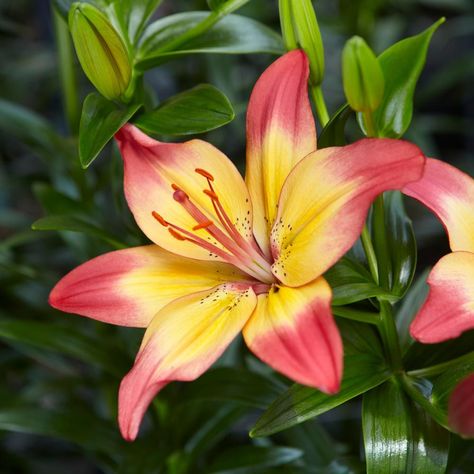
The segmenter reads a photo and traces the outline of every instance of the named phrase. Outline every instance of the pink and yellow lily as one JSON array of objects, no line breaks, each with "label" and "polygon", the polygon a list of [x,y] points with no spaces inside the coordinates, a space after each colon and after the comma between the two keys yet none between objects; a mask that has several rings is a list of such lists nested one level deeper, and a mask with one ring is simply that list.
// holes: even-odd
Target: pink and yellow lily
[{"label": "pink and yellow lily", "polygon": [[434,267],[428,277],[430,291],[426,301],[410,326],[411,336],[423,343],[436,343],[458,337],[462,332],[474,328],[474,179],[449,164],[433,159],[427,159],[424,175],[422,179],[406,186],[403,192],[419,200],[434,212],[439,218],[448,232],[450,245],[452,252],[442,258]]},{"label": "pink and yellow lily", "polygon": [[247,115],[247,166],[245,182],[230,160],[210,144],[197,139],[182,143],[163,143],[152,139],[131,125],[125,125],[116,136],[125,165],[124,189],[128,203],[138,225],[154,244],[105,254],[80,266],[64,277],[51,292],[50,301],[55,308],[115,324],[147,328],[134,366],[121,383],[119,397],[119,423],[123,436],[130,441],[136,437],[143,415],[154,396],[169,382],[194,380],[210,367],[241,330],[251,352],[276,370],[296,381],[330,393],[338,392],[342,375],[342,342],[331,312],[331,288],[322,276],[354,243],[361,232],[370,204],[379,193],[391,189],[399,189],[422,176],[425,158],[416,146],[402,141],[386,139],[366,139],[348,146],[316,150],[316,131],[307,92],[308,64],[303,51],[292,51],[274,62],[258,80],[250,99]]}]

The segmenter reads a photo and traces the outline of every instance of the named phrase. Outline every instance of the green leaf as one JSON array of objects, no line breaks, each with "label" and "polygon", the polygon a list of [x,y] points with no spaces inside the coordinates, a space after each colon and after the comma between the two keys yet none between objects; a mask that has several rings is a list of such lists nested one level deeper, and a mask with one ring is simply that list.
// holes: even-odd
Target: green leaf
[{"label": "green leaf", "polygon": [[318,138],[318,149],[320,149],[332,146],[343,146],[347,144],[344,131],[346,123],[349,117],[354,113],[347,103],[339,108],[331,118],[322,131],[320,136]]},{"label": "green leaf", "polygon": [[0,429],[9,431],[54,437],[74,443],[88,450],[96,452],[117,453],[123,443],[119,438],[116,428],[92,413],[73,407],[67,410],[48,410],[39,406],[30,406],[22,403],[0,408]]},{"label": "green leaf", "polygon": [[146,24],[147,20],[151,17],[163,0],[115,0],[112,4],[122,31],[125,36],[133,46],[137,42]]},{"label": "green leaf", "polygon": [[133,123],[147,133],[151,134],[172,135],[185,135],[203,133],[215,129],[232,121],[235,115],[231,104],[225,95],[212,85],[202,84],[171,97],[154,110],[138,117]]},{"label": "green leaf", "polygon": [[146,29],[140,45],[136,66],[140,69],[148,69],[160,64],[165,60],[187,54],[204,53],[237,54],[265,53],[280,54],[284,53],[281,37],[271,29],[256,21],[240,15],[228,15],[203,34],[181,45],[177,49],[170,51],[165,50],[166,44],[174,40],[207,18],[210,14],[206,12],[187,12],[168,16],[153,23]]},{"label": "green leaf", "polygon": [[46,323],[28,320],[8,320],[2,319],[0,323],[0,339],[10,343],[18,343],[32,346],[39,349],[51,351],[72,357],[96,366],[118,377],[123,376],[130,363],[127,357],[115,347],[105,341],[99,340],[66,326],[50,322]]},{"label": "green leaf", "polygon": [[119,129],[128,121],[139,108],[141,104],[134,104],[128,107],[120,106],[113,102],[107,100],[98,93],[93,92],[87,96],[84,102],[80,124],[79,139],[79,156],[82,167],[87,168]]},{"label": "green leaf", "polygon": [[199,400],[222,401],[228,401],[245,406],[264,409],[285,389],[285,385],[270,378],[257,373],[242,369],[223,367],[208,371],[187,387],[184,393],[183,402],[191,402]]},{"label": "green leaf", "polygon": [[[52,0],[53,5],[62,16],[66,20],[67,20],[70,8],[71,8],[72,4],[77,2],[77,0]],[[112,0],[81,0],[81,3],[89,3],[94,5],[100,8],[105,9]]]},{"label": "green leaf", "polygon": [[240,8],[244,5],[250,1],[248,0],[207,0],[208,5],[211,10],[221,15],[227,15]]},{"label": "green leaf", "polygon": [[101,239],[118,249],[124,248],[127,246],[95,225],[88,222],[81,218],[69,215],[51,215],[39,219],[32,224],[32,230],[50,231],[52,230],[61,231],[70,231],[83,233]]},{"label": "green leaf", "polygon": [[389,300],[393,299],[391,294],[374,283],[370,274],[364,266],[353,260],[345,257],[325,273],[325,277],[333,289],[333,295],[332,306],[341,306],[360,301],[373,297],[383,298]]},{"label": "green leaf", "polygon": [[33,186],[33,190],[36,197],[45,211],[50,214],[65,214],[76,213],[79,211],[85,211],[84,204],[71,198],[55,189],[51,185],[44,183],[35,183]]},{"label": "green leaf", "polygon": [[417,247],[411,219],[407,215],[403,203],[403,197],[401,193],[397,191],[384,193],[384,198],[385,216],[388,242],[387,245],[390,250],[391,264],[391,293],[399,298],[403,297],[410,286],[413,279],[416,268],[417,254]]},{"label": "green leaf", "polygon": [[13,136],[36,153],[49,162],[52,157],[62,153],[65,149],[65,141],[54,129],[51,124],[41,117],[28,109],[8,101],[0,99],[0,128],[2,135]]},{"label": "green leaf", "polygon": [[[420,34],[401,40],[384,51],[378,58],[384,74],[385,82],[385,93],[381,104],[373,115],[378,136],[383,137],[398,138],[402,136],[409,127],[413,112],[413,99],[416,85],[425,63],[428,49],[432,36],[437,29],[446,19],[442,18]],[[361,114],[358,114],[359,123],[362,123]]]},{"label": "green leaf", "polygon": [[405,394],[396,383],[389,381],[364,395],[363,402],[362,417],[367,469],[367,474],[390,473],[425,473],[429,474],[444,473],[447,462],[449,443],[449,433],[433,421],[429,415],[408,399]]},{"label": "green leaf", "polygon": [[286,447],[277,447],[241,446],[226,450],[218,455],[208,468],[208,472],[214,474],[251,474],[259,472],[268,472],[263,469],[284,465],[292,462],[301,458],[303,454],[302,450]]},{"label": "green leaf", "polygon": [[379,340],[375,332],[368,325],[343,320],[338,322],[344,342],[344,374],[340,391],[336,394],[331,396],[314,389],[296,384],[291,387],[272,403],[257,422],[250,434],[253,437],[266,436],[278,432],[315,417],[381,384],[390,377],[390,373],[385,363]]}]

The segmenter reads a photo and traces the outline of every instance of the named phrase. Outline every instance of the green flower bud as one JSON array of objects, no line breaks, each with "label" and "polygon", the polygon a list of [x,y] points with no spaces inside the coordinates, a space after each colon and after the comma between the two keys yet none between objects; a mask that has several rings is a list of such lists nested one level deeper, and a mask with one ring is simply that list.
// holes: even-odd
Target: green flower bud
[{"label": "green flower bud", "polygon": [[375,111],[379,106],[383,98],[384,88],[384,76],[380,65],[374,53],[362,38],[355,36],[346,43],[343,50],[342,57],[342,71],[344,91],[349,104],[354,111],[369,113]]},{"label": "green flower bud", "polygon": [[100,93],[108,99],[117,99],[124,93],[130,82],[132,72],[129,58],[125,44],[106,16],[99,10],[90,4],[84,3],[74,3],[69,13],[69,26],[76,51],[81,65],[86,75]]},{"label": "green flower bud", "polygon": [[325,65],[323,43],[316,16],[311,0],[279,0],[279,4],[280,18],[283,36],[287,49],[295,49],[299,47],[303,49],[308,57],[310,68],[310,80],[314,86],[319,86],[323,80]]}]

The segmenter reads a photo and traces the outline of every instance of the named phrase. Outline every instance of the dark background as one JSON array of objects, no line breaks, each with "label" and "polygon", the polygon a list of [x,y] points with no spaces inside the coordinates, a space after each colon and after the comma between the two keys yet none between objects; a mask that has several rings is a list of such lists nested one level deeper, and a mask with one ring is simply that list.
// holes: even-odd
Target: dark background
[{"label": "dark background", "polygon": [[[427,65],[417,88],[414,118],[406,138],[418,144],[426,154],[452,163],[472,175],[474,171],[473,141],[474,114],[474,4],[471,0],[320,0],[315,3],[325,45],[326,74],[323,86],[330,113],[344,102],[340,76],[340,53],[346,39],[355,34],[363,36],[378,54],[398,39],[420,32],[443,15],[448,20],[435,34],[428,54]],[[55,312],[46,305],[48,292],[59,277],[79,263],[112,249],[102,241],[79,234],[29,231],[31,223],[44,214],[36,195],[43,184],[51,184],[72,198],[77,197],[67,171],[75,167],[58,155],[40,152],[19,142],[18,137],[0,130],[0,238],[9,245],[0,245],[0,319],[32,320],[63,325],[69,331],[83,331],[104,339],[113,339],[129,362],[137,346],[141,331],[119,329]],[[58,132],[68,135],[63,113],[50,5],[47,0],[0,0],[0,96],[35,112],[49,121]],[[43,409],[63,407],[68,411],[94,409],[112,424],[118,378],[109,380],[94,368],[78,360],[3,337],[0,329],[0,425],[2,421],[2,406],[19,403]],[[219,87],[230,99],[236,111],[236,118],[232,123],[203,137],[215,144],[242,167],[245,154],[245,110],[251,88],[264,69],[274,58],[268,55],[230,56],[199,55],[176,60],[147,73],[147,81],[161,100],[204,81]],[[52,437],[20,433],[26,430],[12,423],[11,431],[0,431],[0,473],[103,473],[93,449]],[[93,194],[85,204],[98,222],[132,246],[144,241],[123,202],[121,187],[121,161],[110,148],[90,169],[82,173]],[[447,241],[441,225],[419,206],[409,202],[409,211],[414,218],[419,247],[419,271],[431,264],[448,251]],[[357,457],[360,444],[358,402],[347,405],[322,419],[334,438],[345,445],[348,453]],[[253,0],[238,12],[279,30],[277,1]],[[254,418],[252,414],[235,423],[217,447],[248,443],[246,433]],[[156,17],[182,11],[208,9],[204,1],[165,0]],[[83,98],[92,88],[81,75],[81,94]],[[349,136],[356,136],[353,123],[349,128]]]}]

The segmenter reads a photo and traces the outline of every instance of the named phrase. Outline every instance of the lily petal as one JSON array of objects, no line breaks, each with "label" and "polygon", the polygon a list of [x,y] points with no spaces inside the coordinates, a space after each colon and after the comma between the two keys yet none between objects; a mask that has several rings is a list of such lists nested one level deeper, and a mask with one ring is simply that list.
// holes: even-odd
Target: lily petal
[{"label": "lily petal", "polygon": [[451,249],[455,251],[462,250],[474,252],[474,179],[451,165],[435,159],[428,158],[423,176],[419,181],[411,183],[403,189],[404,193],[419,200],[434,212],[442,222],[447,230],[449,237]]},{"label": "lily petal", "polygon": [[176,239],[169,231],[169,227],[160,224],[151,213],[156,212],[166,221],[190,232],[194,235],[206,240],[211,239],[205,227],[198,230],[192,230],[198,223],[173,196],[176,188],[180,188],[203,213],[207,219],[221,228],[212,199],[202,191],[210,189],[206,176],[195,171],[199,169],[213,177],[212,185],[219,200],[233,224],[249,242],[253,242],[252,230],[252,209],[247,189],[241,175],[231,161],[212,145],[200,140],[193,140],[182,143],[163,143],[150,138],[135,127],[128,124],[117,133],[116,137],[124,162],[124,186],[126,198],[137,223],[146,235],[155,243],[176,254],[204,260],[216,260],[215,255],[210,255],[209,251],[188,241]]},{"label": "lily petal", "polygon": [[423,343],[435,343],[458,337],[463,332],[470,329],[474,329],[474,253],[468,252],[453,252],[443,257],[434,267],[429,275],[428,280],[430,291],[426,301],[410,326],[410,333],[412,337]]},{"label": "lily petal", "polygon": [[252,288],[239,284],[225,284],[212,289],[183,297],[169,304],[158,313],[147,330],[133,368],[122,381],[119,394],[119,424],[123,437],[128,440],[135,439],[143,416],[149,404],[159,390],[172,381],[190,381],[200,376],[221,354],[241,329],[250,316],[256,305],[256,297]]},{"label": "lily petal", "polygon": [[448,415],[449,425],[458,433],[463,437],[474,438],[474,374],[471,374],[457,385],[450,397],[448,408]]},{"label": "lily petal", "polygon": [[307,83],[309,74],[308,61],[304,52],[299,49],[286,54],[273,63],[261,76],[254,87],[249,103],[247,114],[247,163],[246,182],[250,191],[254,212],[254,233],[261,248],[270,256],[268,236],[276,215],[278,198],[284,181],[294,166],[305,156],[316,149],[316,130],[309,100]]},{"label": "lily petal", "polygon": [[245,341],[252,352],[270,366],[299,383],[318,388],[327,393],[338,392],[342,375],[343,348],[340,335],[331,313],[331,289],[322,277],[309,284],[299,288],[281,287],[273,287],[268,294],[258,295],[258,303],[254,313],[243,330]]},{"label": "lily petal", "polygon": [[123,326],[146,327],[161,308],[170,302],[185,295],[213,287],[223,282],[241,280],[247,278],[231,265],[217,262],[206,262],[179,257],[164,250],[155,245],[150,245],[111,252],[93,259],[79,266],[60,280],[51,292],[49,301],[52,306],[65,312],[78,314],[102,321]]},{"label": "lily petal", "polygon": [[275,260],[272,269],[275,276],[286,285],[299,286],[309,282],[321,275],[349,250],[361,233],[370,205],[377,195],[387,190],[400,189],[408,183],[421,178],[425,159],[419,148],[412,144],[400,140],[382,139],[365,139],[344,147],[325,148],[309,155],[295,167],[284,184],[280,198],[277,219],[272,230],[271,239],[272,252]]}]

